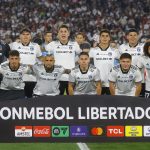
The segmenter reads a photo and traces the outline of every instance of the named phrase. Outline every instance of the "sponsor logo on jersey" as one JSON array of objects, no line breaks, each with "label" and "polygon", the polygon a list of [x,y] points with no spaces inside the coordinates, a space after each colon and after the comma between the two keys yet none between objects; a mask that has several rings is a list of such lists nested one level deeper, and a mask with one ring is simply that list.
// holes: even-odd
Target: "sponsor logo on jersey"
[{"label": "sponsor logo on jersey", "polygon": [[32,137],[32,126],[15,126],[15,137]]},{"label": "sponsor logo on jersey", "polygon": [[129,79],[133,79],[133,75],[129,75]]},{"label": "sponsor logo on jersey", "polygon": [[108,56],[112,56],[112,52],[108,52]]},{"label": "sponsor logo on jersey", "polygon": [[69,137],[69,126],[52,126],[52,137]]},{"label": "sponsor logo on jersey", "polygon": [[142,137],[142,126],[125,126],[125,136],[128,137]]},{"label": "sponsor logo on jersey", "polygon": [[144,131],[144,137],[150,137],[150,126],[144,126],[143,133]]},{"label": "sponsor logo on jersey", "polygon": [[124,137],[124,126],[107,126],[107,137]]},{"label": "sponsor logo on jersey", "polygon": [[33,129],[33,136],[36,137],[50,137],[50,126],[34,126]]},{"label": "sponsor logo on jersey", "polygon": [[88,133],[87,126],[71,126],[70,129],[70,133],[71,137],[87,137]]}]

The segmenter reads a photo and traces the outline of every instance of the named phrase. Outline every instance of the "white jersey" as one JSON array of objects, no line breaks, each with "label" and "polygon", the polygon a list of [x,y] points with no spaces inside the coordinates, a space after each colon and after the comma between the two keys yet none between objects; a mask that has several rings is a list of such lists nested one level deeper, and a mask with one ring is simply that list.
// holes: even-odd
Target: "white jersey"
[{"label": "white jersey", "polygon": [[[71,69],[75,67],[76,55],[78,55],[81,51],[80,47],[79,46],[76,42],[69,41],[66,45],[61,44],[60,41],[54,41],[50,43],[46,46],[46,50],[47,50],[49,54],[54,54],[55,62],[56,65],[61,65],[65,68],[67,69]],[[69,80],[69,76],[67,74],[64,74],[63,76],[62,74],[61,81],[67,81]]]},{"label": "white jersey", "polygon": [[72,69],[70,74],[69,75],[69,82],[75,83],[74,94],[75,95],[80,95],[85,94],[92,95],[96,95],[96,81],[100,81],[100,75],[99,70],[95,67],[91,65],[90,64],[88,71],[84,73],[80,70],[79,66],[77,66],[73,69]]},{"label": "white jersey", "polygon": [[130,69],[127,73],[123,73],[121,69],[120,65],[116,65],[118,66],[113,67],[109,75],[109,81],[114,82],[116,86],[115,95],[122,95],[131,96],[135,96],[135,89],[136,91],[135,83],[141,82],[142,81],[142,77],[140,72],[138,68],[135,66],[131,65]]},{"label": "white jersey", "polygon": [[146,71],[145,84],[146,87],[144,88],[148,91],[150,91],[150,58],[146,56],[141,56],[138,61],[137,64],[137,66],[141,69],[145,68]]},{"label": "white jersey", "polygon": [[[41,49],[40,51],[40,46],[38,44],[30,42],[29,45],[26,46],[24,45],[20,42],[14,42],[10,44],[10,48],[11,50],[15,50],[19,51],[21,60],[20,61],[22,64],[33,65],[38,61],[37,58],[41,56],[42,56]],[[35,77],[32,75],[25,75],[23,80],[26,81],[36,81]]]},{"label": "white jersey", "polygon": [[102,84],[102,87],[109,87],[108,76],[112,67],[115,65],[115,60],[118,59],[118,50],[114,49],[110,47],[109,47],[105,50],[103,50],[99,47],[94,47],[96,48],[91,48],[90,52],[89,54],[92,59],[93,57],[94,62],[94,66],[98,68],[100,72]]},{"label": "white jersey", "polygon": [[121,57],[121,54],[125,53],[129,53],[132,57],[132,63],[133,65],[137,65],[137,64],[139,57],[143,55],[143,48],[144,44],[142,43],[137,44],[135,47],[132,47],[128,44],[130,43],[128,43],[120,45],[119,49],[119,53]]},{"label": "white jersey", "polygon": [[59,81],[61,76],[64,72],[64,68],[62,66],[54,65],[54,70],[51,72],[46,72],[45,68],[43,64],[36,64],[33,66],[33,70],[35,74],[37,79],[37,83],[33,91],[34,94],[39,95],[45,95],[50,96],[50,95],[52,96],[59,95]]},{"label": "white jersey", "polygon": [[[139,59],[139,57],[143,55],[143,51],[144,43],[139,43],[134,47],[132,47],[128,44],[130,43],[128,43],[120,45],[119,49],[119,53],[121,57],[121,54],[125,53],[129,53],[132,57],[132,64],[136,66]],[[144,84],[144,79],[145,81],[144,76],[144,68],[142,71],[142,75],[143,81],[142,81]]]},{"label": "white jersey", "polygon": [[7,90],[22,90],[24,89],[23,76],[26,72],[27,74],[28,68],[28,66],[26,65],[20,64],[20,66],[18,70],[16,71],[12,71],[9,66],[9,62],[5,62],[1,64],[0,69],[0,73],[2,74],[3,78],[1,82],[0,89]]}]

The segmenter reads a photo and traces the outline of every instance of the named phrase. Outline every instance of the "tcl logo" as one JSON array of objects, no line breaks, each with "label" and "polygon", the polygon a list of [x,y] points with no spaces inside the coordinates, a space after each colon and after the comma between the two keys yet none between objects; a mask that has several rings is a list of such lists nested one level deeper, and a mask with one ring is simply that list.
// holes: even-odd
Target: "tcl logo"
[{"label": "tcl logo", "polygon": [[34,126],[33,129],[33,136],[36,137],[50,137],[50,126]]},{"label": "tcl logo", "polygon": [[107,136],[110,137],[124,137],[124,126],[107,126]]}]

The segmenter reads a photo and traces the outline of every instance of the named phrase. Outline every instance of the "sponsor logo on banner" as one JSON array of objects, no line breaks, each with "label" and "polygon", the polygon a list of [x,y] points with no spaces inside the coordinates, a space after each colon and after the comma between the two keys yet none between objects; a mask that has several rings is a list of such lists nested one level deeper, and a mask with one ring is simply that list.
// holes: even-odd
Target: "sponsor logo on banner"
[{"label": "sponsor logo on banner", "polygon": [[69,137],[69,126],[52,126],[52,137]]},{"label": "sponsor logo on banner", "polygon": [[15,126],[15,137],[32,137],[32,126]]},{"label": "sponsor logo on banner", "polygon": [[107,137],[124,137],[124,126],[107,126]]},{"label": "sponsor logo on banner", "polygon": [[100,136],[104,135],[104,131],[102,127],[92,127],[90,130],[90,135],[95,136]]},{"label": "sponsor logo on banner", "polygon": [[87,137],[88,133],[87,126],[71,126],[70,129],[70,133],[71,137]]},{"label": "sponsor logo on banner", "polygon": [[128,137],[142,137],[142,126],[125,126],[125,136]]},{"label": "sponsor logo on banner", "polygon": [[36,137],[50,137],[50,132],[51,134],[50,130],[51,132],[50,127],[51,126],[34,126],[33,129],[33,136]]},{"label": "sponsor logo on banner", "polygon": [[144,133],[144,137],[150,137],[150,126],[144,126],[143,133],[144,131],[143,135]]}]

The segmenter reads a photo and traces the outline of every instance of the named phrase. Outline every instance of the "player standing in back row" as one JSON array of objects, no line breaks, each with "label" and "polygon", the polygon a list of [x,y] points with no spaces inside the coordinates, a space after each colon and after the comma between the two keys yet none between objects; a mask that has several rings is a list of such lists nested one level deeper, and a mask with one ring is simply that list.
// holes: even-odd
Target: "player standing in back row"
[{"label": "player standing in back row", "polygon": [[110,46],[110,42],[111,38],[110,35],[110,31],[106,29],[102,29],[100,33],[100,42],[97,47],[91,49],[89,54],[93,63],[94,60],[94,66],[98,68],[100,72],[102,85],[102,94],[105,94],[110,95],[109,87],[108,76],[112,67],[115,65],[116,59],[118,59],[118,50],[111,47]]},{"label": "player standing in back row", "polygon": [[[40,58],[42,54],[41,51],[40,46],[38,44],[31,42],[31,31],[27,28],[25,28],[21,30],[20,35],[20,42],[14,42],[10,44],[10,49],[13,50],[17,50],[20,54],[21,63],[27,65],[34,65],[37,61],[38,59],[36,58]],[[25,95],[27,98],[31,98],[32,97],[33,89],[34,88],[36,83],[36,79],[35,76],[31,75],[29,75],[25,74],[23,78],[24,82],[25,82],[25,86],[24,91],[25,89]]]},{"label": "player standing in back row", "polygon": [[[60,26],[58,30],[58,41],[54,41],[49,44],[46,46],[46,50],[47,50],[49,54],[53,54],[55,59],[55,64],[57,65],[61,65],[65,68],[67,69],[71,69],[75,67],[75,59],[77,55],[81,52],[79,45],[75,42],[69,40],[70,32],[69,27],[66,25],[64,24]],[[63,95],[66,89],[66,91],[67,95],[68,93],[68,84],[69,76],[66,74],[65,74],[61,76],[60,83],[60,95]]]},{"label": "player standing in back row", "polygon": [[[126,38],[127,38],[128,42],[124,44],[120,45],[119,52],[120,55],[124,53],[129,53],[132,57],[132,64],[136,66],[138,61],[141,55],[142,57],[143,53],[143,49],[144,43],[140,43],[138,42],[139,40],[138,31],[136,29],[132,28],[128,30]],[[143,97],[144,97],[145,91],[144,76],[144,68],[142,71],[143,82],[142,80],[142,87],[141,94],[139,94]]]}]

